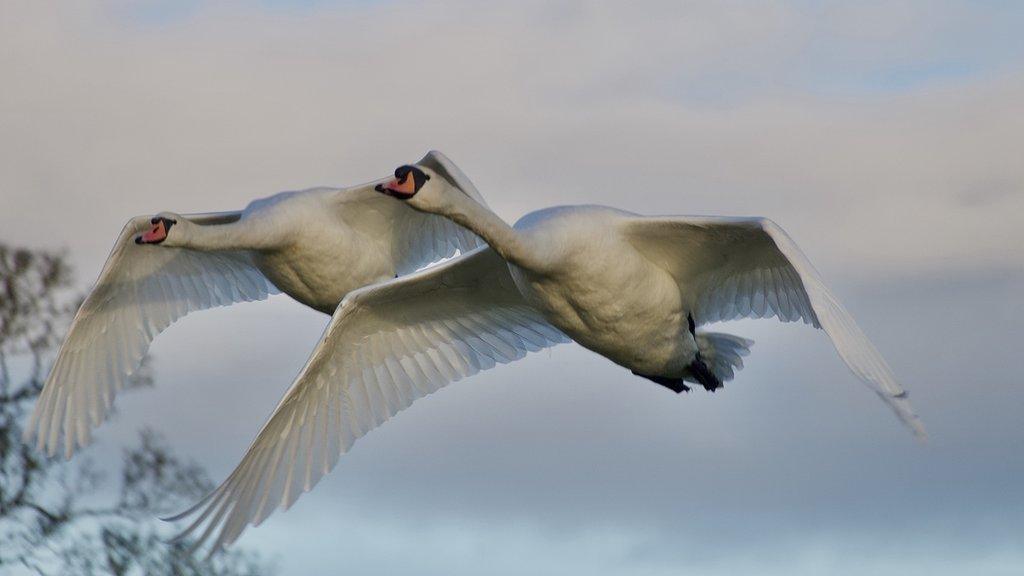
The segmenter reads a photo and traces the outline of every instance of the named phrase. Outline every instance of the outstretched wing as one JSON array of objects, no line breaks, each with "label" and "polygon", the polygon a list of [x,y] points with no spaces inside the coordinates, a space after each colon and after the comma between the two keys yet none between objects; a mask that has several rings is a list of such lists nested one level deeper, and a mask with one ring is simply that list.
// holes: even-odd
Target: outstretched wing
[{"label": "outstretched wing", "polygon": [[907,392],[897,384],[890,368],[849,314],[825,285],[808,259],[782,229],[772,221],[763,218],[685,217],[636,217],[625,220],[624,229],[632,243],[650,259],[665,268],[675,277],[697,323],[701,324],[747,317],[760,318],[776,317],[785,322],[800,320],[822,329],[827,333],[840,356],[853,373],[876,392],[919,437],[926,436],[923,426],[907,400]]},{"label": "outstretched wing", "polygon": [[351,292],[340,304],[315,351],[235,469],[219,487],[191,509],[169,520],[198,514],[183,536],[205,527],[196,545],[214,537],[211,553],[234,541],[248,524],[258,525],[277,507],[288,508],[302,492],[309,490],[327,473],[353,442],[420,398],[449,383],[568,339],[522,299],[508,272],[507,264],[487,246],[468,254],[411,275]]},{"label": "outstretched wing", "polygon": [[[342,216],[350,227],[374,238],[385,239],[390,246],[396,274],[405,275],[431,264],[459,254],[464,254],[485,244],[474,233],[442,216],[414,210],[404,202],[399,202],[374,190],[375,185],[387,182],[387,178],[354,187],[336,190],[338,202],[350,207],[342,210]],[[482,205],[488,205],[472,183],[458,167],[439,151],[431,151],[416,164],[429,167],[460,191]]]},{"label": "outstretched wing", "polygon": [[[467,229],[442,216],[407,209],[403,211],[405,226],[412,228],[409,233],[396,229],[403,242],[398,249],[403,258],[398,268],[399,275],[411,272],[429,263],[453,256],[456,250],[463,254],[484,245],[483,241]],[[488,205],[473,183],[469,179],[449,158],[439,151],[431,150],[417,164],[431,168],[454,187],[484,207]],[[407,208],[400,201],[397,206]],[[415,233],[416,229],[421,231],[420,236]]]},{"label": "outstretched wing", "polygon": [[[246,252],[199,252],[181,248],[135,244],[134,237],[150,228],[150,218],[141,216],[132,219],[125,225],[96,283],[76,314],[37,402],[25,434],[26,441],[36,436],[39,447],[53,456],[63,440],[65,456],[71,457],[76,444],[83,448],[89,441],[90,428],[98,426],[110,409],[115,395],[138,368],[154,337],[176,320],[193,311],[240,302],[264,299],[276,290],[257,269]],[[202,225],[214,225],[238,221],[241,212],[187,215],[191,222]]]}]

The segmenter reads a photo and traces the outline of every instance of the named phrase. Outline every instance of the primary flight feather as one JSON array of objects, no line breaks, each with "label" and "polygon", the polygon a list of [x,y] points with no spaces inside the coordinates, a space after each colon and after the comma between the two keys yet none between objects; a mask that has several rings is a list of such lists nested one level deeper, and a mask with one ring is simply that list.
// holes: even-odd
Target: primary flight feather
[{"label": "primary flight feather", "polygon": [[742,367],[752,341],[736,336],[697,329],[707,323],[748,317],[800,321],[824,330],[848,368],[884,400],[916,435],[924,437],[924,428],[884,360],[826,286],[794,242],[775,223],[763,218],[686,217],[648,217],[601,206],[558,207],[532,212],[510,227],[480,202],[469,197],[429,165],[400,166],[392,180],[375,188],[423,212],[440,215],[472,231],[489,245],[427,269],[351,292],[336,310],[317,348],[236,467],[219,487],[192,508],[170,519],[193,518],[182,535],[198,534],[196,546],[212,540],[211,553],[235,541],[247,526],[259,524],[278,507],[286,508],[317,483],[356,440],[421,397],[453,381],[571,339],[641,376],[680,393],[696,383],[713,392]]},{"label": "primary flight feather", "polygon": [[[349,188],[319,188],[283,193],[255,201],[242,211],[184,216],[168,213],[131,219],[123,229],[95,285],[76,314],[45,383],[24,436],[52,455],[62,443],[66,457],[89,442],[90,430],[101,423],[113,404],[114,397],[138,368],[155,336],[189,312],[246,301],[261,300],[279,291],[321,312],[331,315],[344,296],[353,289],[404,274],[479,245],[478,237],[440,217],[423,214],[381,196],[373,188],[385,179]],[[461,171],[442,154],[433,150],[421,160],[478,203],[484,200]]]}]

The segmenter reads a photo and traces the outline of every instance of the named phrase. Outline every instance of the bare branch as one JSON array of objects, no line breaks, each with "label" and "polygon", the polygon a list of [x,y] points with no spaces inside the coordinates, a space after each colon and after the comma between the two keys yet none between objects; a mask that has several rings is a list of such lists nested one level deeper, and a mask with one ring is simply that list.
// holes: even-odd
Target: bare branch
[{"label": "bare branch", "polygon": [[[12,248],[0,243],[0,539],[0,574],[10,564],[34,574],[121,574],[253,576],[270,572],[269,567],[255,556],[237,550],[210,560],[199,560],[187,552],[188,542],[168,544],[153,516],[204,494],[212,486],[200,466],[175,456],[154,431],[143,431],[138,445],[125,451],[119,476],[118,495],[108,506],[91,504],[106,485],[103,477],[81,456],[70,463],[47,458],[21,441],[22,428],[32,401],[41,393],[45,374],[62,329],[82,299],[70,293],[70,271],[62,254]],[[129,387],[136,388],[152,385],[151,373],[145,365]]]}]

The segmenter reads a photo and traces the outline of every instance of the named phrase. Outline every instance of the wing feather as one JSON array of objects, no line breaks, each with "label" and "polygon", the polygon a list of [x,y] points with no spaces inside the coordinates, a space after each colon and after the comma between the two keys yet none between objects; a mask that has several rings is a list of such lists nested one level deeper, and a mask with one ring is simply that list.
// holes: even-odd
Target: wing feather
[{"label": "wing feather", "polygon": [[[178,248],[135,245],[134,238],[150,226],[150,217],[136,217],[129,221],[122,231],[95,285],[76,314],[54,363],[25,432],[26,441],[36,438],[40,449],[54,455],[63,442],[65,456],[70,457],[76,446],[83,447],[89,442],[90,428],[99,425],[111,408],[116,395],[138,369],[151,341],[173,322],[190,312],[238,302],[264,299],[276,290],[259,272],[248,253],[238,252],[205,253]],[[199,225],[213,225],[237,220],[239,212],[186,216]]]},{"label": "wing feather", "polygon": [[[361,229],[371,236],[387,235],[391,238],[392,250],[396,274],[400,276],[406,275],[433,263],[472,251],[485,244],[475,234],[442,216],[417,211],[402,203],[373,191],[377,181],[365,185],[335,190],[339,202],[359,204],[361,209],[350,211],[349,225],[356,229]],[[460,191],[484,206],[488,205],[474,185],[452,161],[438,151],[431,151],[416,163],[430,168]]]},{"label": "wing feather", "polygon": [[211,539],[211,553],[235,541],[246,525],[260,523],[277,507],[286,508],[321,479],[357,439],[416,401],[446,384],[537,350],[569,340],[522,300],[503,260],[486,246],[461,257],[396,280],[351,292],[338,308],[311,357],[247,451],[239,465],[217,489],[197,505],[169,520],[194,517],[181,536],[199,533],[198,544]]},{"label": "wing feather", "polygon": [[747,317],[760,318],[776,317],[784,322],[801,320],[825,331],[840,356],[853,373],[881,397],[917,436],[925,437],[925,429],[907,399],[907,392],[898,385],[890,368],[850,315],[826,286],[812,264],[787,234],[771,220],[761,218],[687,217],[635,217],[624,220],[624,231],[638,249],[673,275],[698,325]]}]

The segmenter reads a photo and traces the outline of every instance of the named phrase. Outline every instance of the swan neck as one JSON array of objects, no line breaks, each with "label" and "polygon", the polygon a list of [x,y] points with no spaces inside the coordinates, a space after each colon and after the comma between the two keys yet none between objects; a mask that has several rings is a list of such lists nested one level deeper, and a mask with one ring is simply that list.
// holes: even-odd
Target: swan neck
[{"label": "swan neck", "polygon": [[181,232],[187,232],[181,243],[188,248],[203,251],[258,250],[266,249],[268,239],[258,227],[254,227],[248,222],[239,221],[226,224],[202,225],[191,223]]},{"label": "swan neck", "polygon": [[493,249],[506,260],[518,265],[524,266],[528,257],[520,234],[511,226],[487,208],[464,194],[456,190],[450,190],[443,207],[441,214],[461,226],[468,229],[484,240]]}]

